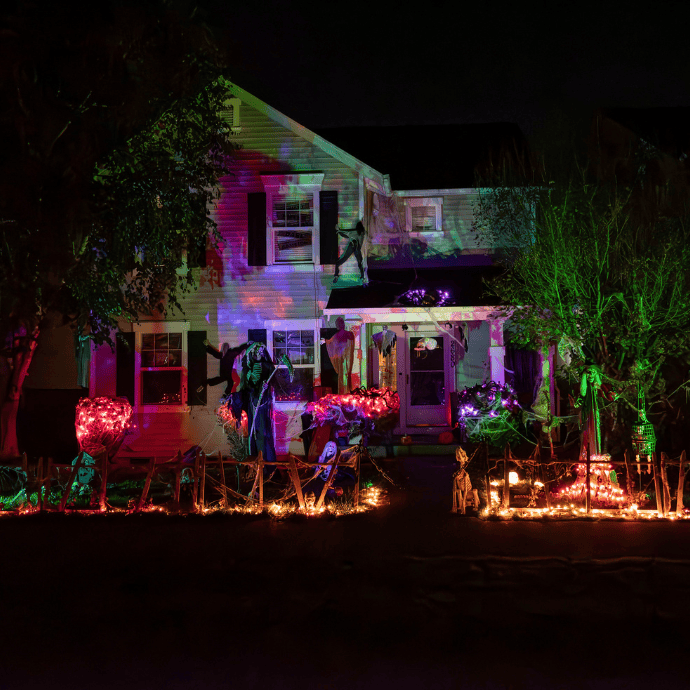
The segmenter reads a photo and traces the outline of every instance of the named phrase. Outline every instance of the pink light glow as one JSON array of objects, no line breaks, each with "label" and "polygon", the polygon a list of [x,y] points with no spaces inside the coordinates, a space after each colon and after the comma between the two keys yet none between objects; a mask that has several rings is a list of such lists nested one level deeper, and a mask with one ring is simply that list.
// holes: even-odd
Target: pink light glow
[{"label": "pink light glow", "polygon": [[133,412],[130,404],[126,398],[118,398],[101,397],[97,398],[85,398],[80,400],[76,408],[75,427],[80,449],[92,456],[104,448],[109,452],[123,437],[126,431],[131,425]]}]

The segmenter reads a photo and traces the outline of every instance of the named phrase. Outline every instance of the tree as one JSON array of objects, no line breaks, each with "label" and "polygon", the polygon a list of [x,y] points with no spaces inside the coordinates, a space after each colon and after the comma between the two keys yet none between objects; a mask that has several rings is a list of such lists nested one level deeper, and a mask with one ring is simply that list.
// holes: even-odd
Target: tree
[{"label": "tree", "polygon": [[0,379],[2,452],[18,453],[15,426],[19,397],[45,314],[52,309],[75,321],[80,333],[85,327],[97,342],[107,341],[118,317],[136,319],[139,315],[177,305],[176,293],[190,284],[192,274],[178,275],[186,250],[192,259],[215,226],[208,213],[231,148],[226,142],[221,112],[227,93],[223,72],[228,59],[193,6],[160,0],[145,3],[110,0],[90,10],[61,4],[44,6],[20,2],[12,15],[3,18],[4,37],[1,62],[0,147],[4,154],[0,169],[0,267],[0,323],[5,342],[0,353]]},{"label": "tree", "polygon": [[495,187],[481,195],[477,213],[479,230],[501,248],[501,259],[506,271],[488,286],[510,313],[508,328],[513,344],[535,347],[556,342],[565,364],[564,373],[575,383],[588,365],[598,365],[603,373],[604,389],[610,402],[606,414],[609,431],[617,422],[634,421],[639,386],[650,400],[671,395],[667,365],[690,354],[690,227],[685,217],[666,217],[660,207],[651,215],[648,208],[640,210],[638,181],[626,188],[594,178],[585,170],[579,169],[565,177],[545,177]]}]

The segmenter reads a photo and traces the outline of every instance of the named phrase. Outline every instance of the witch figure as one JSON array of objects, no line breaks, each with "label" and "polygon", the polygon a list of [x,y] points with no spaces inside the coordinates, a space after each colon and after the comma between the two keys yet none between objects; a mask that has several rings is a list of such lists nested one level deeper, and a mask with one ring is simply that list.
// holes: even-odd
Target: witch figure
[{"label": "witch figure", "polygon": [[[239,389],[242,399],[243,408],[247,414],[250,433],[250,455],[256,456],[261,450],[264,462],[276,462],[276,457],[272,427],[272,396],[269,388],[275,368],[265,345],[260,342],[250,342],[241,358],[242,365]],[[271,474],[276,466],[269,466]]]}]

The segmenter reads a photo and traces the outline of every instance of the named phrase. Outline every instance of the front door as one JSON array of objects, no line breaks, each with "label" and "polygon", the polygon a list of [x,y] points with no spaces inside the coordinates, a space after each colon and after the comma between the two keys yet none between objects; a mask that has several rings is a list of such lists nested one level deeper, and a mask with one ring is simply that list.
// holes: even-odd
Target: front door
[{"label": "front door", "polygon": [[403,370],[405,374],[405,418],[408,433],[424,433],[426,427],[436,427],[428,431],[437,431],[439,427],[449,427],[450,394],[452,387],[452,370],[450,364],[450,338],[434,329],[425,330],[405,331],[404,355]]}]

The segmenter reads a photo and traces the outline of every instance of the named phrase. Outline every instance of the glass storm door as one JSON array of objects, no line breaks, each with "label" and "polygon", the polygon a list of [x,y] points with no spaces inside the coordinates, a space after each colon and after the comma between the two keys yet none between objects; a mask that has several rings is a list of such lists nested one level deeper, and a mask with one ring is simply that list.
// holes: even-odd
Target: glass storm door
[{"label": "glass storm door", "polygon": [[406,389],[406,424],[410,433],[424,433],[424,427],[447,427],[449,423],[449,398],[452,384],[451,377],[449,338],[435,330],[427,332],[407,332],[405,377]]}]

